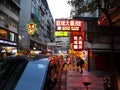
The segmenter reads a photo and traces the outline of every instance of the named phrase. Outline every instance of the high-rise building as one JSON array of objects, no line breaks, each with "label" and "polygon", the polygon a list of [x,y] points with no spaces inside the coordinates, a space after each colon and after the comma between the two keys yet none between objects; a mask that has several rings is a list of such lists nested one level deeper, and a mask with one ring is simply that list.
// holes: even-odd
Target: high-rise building
[{"label": "high-rise building", "polygon": [[[20,11],[19,29],[20,41],[19,46],[26,49],[33,49],[40,50],[42,51],[46,49],[47,42],[53,42],[54,40],[54,21],[51,13],[49,9],[49,7],[46,0],[21,0],[20,5],[21,10]],[[30,34],[28,28],[29,30],[28,24],[31,24],[35,26],[34,31],[33,29],[34,33]]]},{"label": "high-rise building", "polygon": [[14,50],[15,52],[17,47],[18,43],[17,45],[18,37],[18,29],[19,21],[19,17],[20,5],[19,7],[20,3],[20,0],[0,0],[0,55],[1,53],[0,57],[4,56],[2,54],[5,54],[4,57],[7,53],[8,54],[14,53]]}]

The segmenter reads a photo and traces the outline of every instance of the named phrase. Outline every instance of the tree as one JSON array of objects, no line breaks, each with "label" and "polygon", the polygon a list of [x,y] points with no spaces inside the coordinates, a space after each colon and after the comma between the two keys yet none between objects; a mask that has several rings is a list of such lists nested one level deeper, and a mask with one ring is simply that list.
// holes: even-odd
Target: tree
[{"label": "tree", "polygon": [[120,0],[93,0],[89,1],[91,0],[86,0],[87,1],[85,4],[85,0],[70,0],[68,2],[69,5],[77,7],[77,12],[80,14],[87,12],[93,13],[95,10],[99,10],[99,12],[101,12],[106,18],[109,24],[107,25],[111,25],[114,26],[116,22],[120,21],[120,18],[115,19],[117,20],[112,21],[112,14],[110,14],[114,11],[116,11],[120,9]]}]

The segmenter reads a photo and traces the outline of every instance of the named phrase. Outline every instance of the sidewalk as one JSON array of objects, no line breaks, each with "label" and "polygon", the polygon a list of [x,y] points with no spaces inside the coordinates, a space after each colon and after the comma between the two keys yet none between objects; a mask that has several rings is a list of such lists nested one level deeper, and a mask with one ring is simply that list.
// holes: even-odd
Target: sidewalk
[{"label": "sidewalk", "polygon": [[104,90],[103,83],[103,76],[106,75],[102,73],[97,71],[95,72],[88,72],[87,70],[83,70],[83,73],[82,74],[79,72],[71,70],[68,68],[67,69],[67,90],[87,90],[87,89],[83,84],[83,82],[90,82],[92,83],[88,86],[88,90]]}]

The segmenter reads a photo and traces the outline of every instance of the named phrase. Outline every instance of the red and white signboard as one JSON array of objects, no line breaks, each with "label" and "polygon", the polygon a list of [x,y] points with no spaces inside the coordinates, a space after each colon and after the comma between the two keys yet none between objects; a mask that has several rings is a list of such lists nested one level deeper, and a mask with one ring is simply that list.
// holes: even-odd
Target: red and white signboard
[{"label": "red and white signboard", "polygon": [[82,36],[74,36],[73,39],[73,49],[76,50],[82,50],[83,48],[83,40]]},{"label": "red and white signboard", "polygon": [[84,32],[74,31],[75,32],[71,32],[71,35],[70,40],[72,44],[72,48],[77,51],[79,50],[83,50],[84,48]]},{"label": "red and white signboard", "polygon": [[71,31],[77,31],[81,30],[81,26],[82,27],[84,22],[82,21],[70,19],[56,19],[55,22],[56,30],[60,30]]}]

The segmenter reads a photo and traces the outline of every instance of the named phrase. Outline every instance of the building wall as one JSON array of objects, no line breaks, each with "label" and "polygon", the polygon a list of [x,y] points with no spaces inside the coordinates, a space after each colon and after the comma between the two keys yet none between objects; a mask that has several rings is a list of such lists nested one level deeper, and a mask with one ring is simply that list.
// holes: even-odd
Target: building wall
[{"label": "building wall", "polygon": [[27,29],[27,23],[29,23],[31,19],[31,0],[21,0],[20,3],[20,9],[21,7],[20,14],[19,27],[19,35],[21,36],[21,40],[20,45],[21,46],[27,49],[29,48],[30,41],[28,40],[30,39]]},{"label": "building wall", "polygon": [[[16,49],[17,49],[18,41],[18,33],[19,17],[19,12],[20,8],[19,3],[14,0],[13,1],[11,0],[1,0],[0,3],[0,57],[7,56],[9,52],[10,53],[14,53],[12,51]],[[5,48],[6,52],[2,53],[3,48],[4,50]],[[3,55],[4,54],[6,55]]]},{"label": "building wall", "polygon": [[[9,33],[13,33],[16,38],[17,38],[18,30],[19,15],[19,12],[20,8],[18,6],[16,9],[17,4],[15,7],[12,3],[16,4],[15,3],[11,1],[11,3],[9,0],[9,2],[5,0],[2,0],[0,4],[0,28],[6,31],[8,35],[6,39],[6,40],[10,41],[9,38],[10,38]],[[18,12],[16,15],[15,11],[14,13],[15,9],[17,13]],[[10,8],[14,8],[14,11],[13,10]],[[15,40],[14,40],[15,42],[17,41]]]},{"label": "building wall", "polygon": [[[41,50],[45,49],[45,48],[47,44],[47,42],[55,41],[54,40],[54,23],[53,18],[50,11],[46,0],[30,0],[24,1],[26,0],[21,0],[21,3],[20,20],[19,32],[21,36],[22,40],[21,39],[20,47],[22,47],[28,49],[33,49],[35,43],[36,45],[37,43],[37,49]],[[28,34],[26,26],[30,21],[34,22],[36,25],[36,30],[34,34],[35,35],[30,35]]]}]

